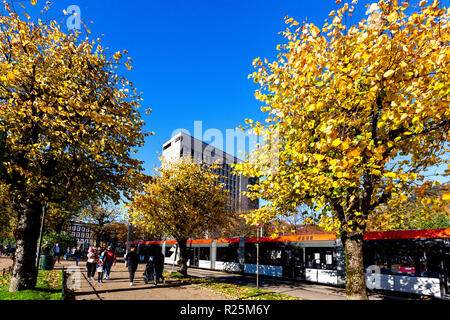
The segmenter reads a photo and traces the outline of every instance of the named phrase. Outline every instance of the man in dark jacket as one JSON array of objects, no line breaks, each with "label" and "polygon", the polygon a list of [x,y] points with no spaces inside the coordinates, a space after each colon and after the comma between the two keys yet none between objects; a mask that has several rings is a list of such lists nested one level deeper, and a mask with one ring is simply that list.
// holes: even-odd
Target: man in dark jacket
[{"label": "man in dark jacket", "polygon": [[161,251],[161,248],[158,248],[156,253],[155,254],[154,258],[155,272],[156,275],[155,280],[155,285],[157,285],[157,281],[158,283],[160,279],[164,281],[162,282],[165,283],[165,280],[163,276],[164,264],[164,256]]},{"label": "man in dark jacket", "polygon": [[125,259],[127,263],[128,270],[129,272],[130,286],[132,286],[136,270],[137,270],[138,264],[140,260],[139,256],[136,252],[134,247],[131,247],[129,252],[126,255]]},{"label": "man in dark jacket", "polygon": [[79,247],[78,247],[75,249],[74,256],[76,263],[77,267],[78,265],[79,260],[81,257],[81,251]]}]

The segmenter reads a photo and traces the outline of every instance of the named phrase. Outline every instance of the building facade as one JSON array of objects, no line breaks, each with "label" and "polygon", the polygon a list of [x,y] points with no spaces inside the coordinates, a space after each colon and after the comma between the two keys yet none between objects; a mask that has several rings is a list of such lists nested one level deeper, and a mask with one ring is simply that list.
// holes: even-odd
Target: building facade
[{"label": "building facade", "polygon": [[89,225],[89,224],[81,222],[70,222],[67,226],[65,231],[67,235],[68,234],[72,235],[77,241],[77,247],[80,247],[82,251],[88,250],[89,246],[94,246],[94,242],[92,238],[92,230]]},{"label": "building facade", "polygon": [[215,170],[216,174],[220,176],[219,181],[225,184],[225,189],[229,191],[228,211],[235,212],[240,212],[253,210],[259,207],[259,200],[251,200],[241,193],[248,190],[248,186],[257,182],[256,178],[249,178],[242,175],[238,175],[233,172],[232,164],[242,163],[243,161],[211,145],[197,139],[183,132],[180,132],[165,143],[163,145],[163,149],[162,153],[163,157],[166,161],[177,161],[184,157],[192,158],[196,162],[211,165],[215,163],[219,163],[219,168]]}]

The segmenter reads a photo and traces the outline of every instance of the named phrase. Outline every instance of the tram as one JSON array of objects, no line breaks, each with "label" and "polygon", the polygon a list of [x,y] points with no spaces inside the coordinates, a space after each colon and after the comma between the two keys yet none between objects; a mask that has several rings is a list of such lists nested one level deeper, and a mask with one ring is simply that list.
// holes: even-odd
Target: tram
[{"label": "tram", "polygon": [[[345,255],[341,240],[333,234],[309,234],[291,236],[251,238],[242,237],[221,239],[204,239],[188,240],[189,255],[188,266],[198,268],[248,274],[256,274],[257,268],[256,246],[259,242],[259,275],[337,286],[345,286]],[[450,298],[450,228],[445,229],[372,232],[365,234],[363,246],[366,283],[368,289],[392,291],[431,296],[438,298]],[[135,241],[130,244],[138,247],[138,252],[143,263],[152,255],[156,247],[160,247],[165,256],[165,264],[176,264],[179,254],[176,241]]]}]

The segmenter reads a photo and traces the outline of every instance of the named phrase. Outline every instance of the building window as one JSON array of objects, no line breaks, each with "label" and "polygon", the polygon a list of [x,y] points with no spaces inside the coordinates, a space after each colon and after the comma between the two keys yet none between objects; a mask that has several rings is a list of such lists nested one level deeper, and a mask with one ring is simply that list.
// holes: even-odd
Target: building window
[{"label": "building window", "polygon": [[80,237],[80,233],[78,231],[76,234],[77,239],[78,238]]}]

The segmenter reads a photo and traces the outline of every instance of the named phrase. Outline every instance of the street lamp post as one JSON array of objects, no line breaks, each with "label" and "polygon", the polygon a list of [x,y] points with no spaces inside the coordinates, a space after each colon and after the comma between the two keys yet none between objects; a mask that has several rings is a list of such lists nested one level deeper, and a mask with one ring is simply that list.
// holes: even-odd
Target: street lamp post
[{"label": "street lamp post", "polygon": [[175,245],[175,254],[172,266],[172,268],[171,272],[174,272],[174,266],[177,259],[178,243]]},{"label": "street lamp post", "polygon": [[131,245],[132,231],[132,223],[129,223],[128,225],[127,240],[126,251],[126,255],[130,250]]},{"label": "street lamp post", "polygon": [[259,245],[260,231],[262,237],[262,229],[263,223],[261,223],[261,224],[257,226],[257,238],[256,247],[257,251],[256,256],[256,287],[259,288]]},{"label": "street lamp post", "polygon": [[39,241],[37,253],[36,266],[37,270],[39,270],[40,256],[42,242],[44,226],[46,209],[46,205],[45,204],[42,208],[42,217],[40,231]]}]

